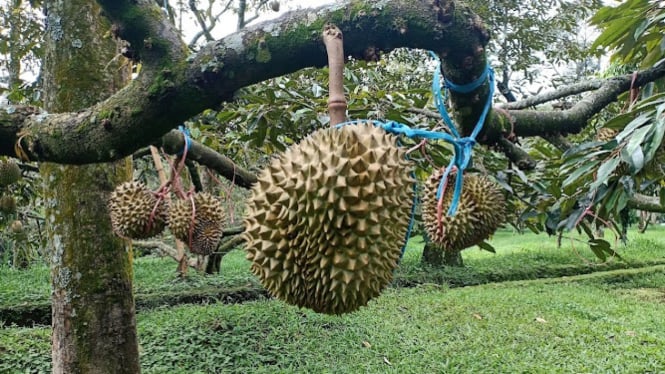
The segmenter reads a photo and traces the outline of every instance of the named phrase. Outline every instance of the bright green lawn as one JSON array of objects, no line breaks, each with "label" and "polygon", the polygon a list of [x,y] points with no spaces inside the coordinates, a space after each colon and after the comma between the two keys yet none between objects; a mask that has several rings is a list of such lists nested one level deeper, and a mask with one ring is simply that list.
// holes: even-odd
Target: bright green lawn
[{"label": "bright green lawn", "polygon": [[[499,230],[491,241],[498,253],[493,254],[474,247],[463,251],[466,268],[437,270],[421,266],[420,261],[423,245],[422,238],[416,237],[410,241],[403,260],[395,275],[395,285],[400,286],[428,283],[449,284],[455,286],[480,284],[499,281],[564,276],[603,270],[650,265],[665,263],[665,228],[653,226],[644,234],[629,232],[629,242],[627,246],[619,244],[617,250],[627,262],[614,259],[606,264],[598,265],[599,261],[583,243],[564,240],[561,248],[557,248],[555,238],[531,233],[520,235],[508,230]],[[202,276],[190,270],[190,277],[185,280],[177,278],[175,272],[176,264],[171,258],[138,257],[135,262],[135,289],[138,297],[166,292],[170,293],[195,289],[214,289],[249,286],[260,287],[256,279],[249,271],[249,264],[245,259],[243,250],[234,250],[223,258],[221,275]],[[47,302],[50,294],[49,271],[46,266],[36,266],[25,272],[0,266],[0,306],[40,302]]]},{"label": "bright green lawn", "polygon": [[[662,265],[653,272],[630,271],[633,276],[604,277],[584,276],[580,279],[516,282],[451,289],[433,285],[404,289],[390,289],[367,307],[353,314],[340,317],[319,315],[274,301],[263,301],[234,305],[181,306],[138,314],[143,373],[189,373],[228,372],[251,373],[300,372],[325,373],[428,373],[439,372],[502,373],[597,373],[604,372],[627,373],[661,372],[665,366],[665,304],[665,278]],[[49,340],[48,329],[10,329],[0,330],[0,373],[20,368],[30,371],[48,371]]]}]

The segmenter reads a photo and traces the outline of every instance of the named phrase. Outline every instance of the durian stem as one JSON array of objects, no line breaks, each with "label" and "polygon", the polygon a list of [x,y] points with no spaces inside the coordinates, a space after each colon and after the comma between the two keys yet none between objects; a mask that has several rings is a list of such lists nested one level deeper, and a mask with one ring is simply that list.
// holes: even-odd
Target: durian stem
[{"label": "durian stem", "polygon": [[343,77],[344,62],[343,39],[341,30],[334,25],[330,24],[325,24],[323,34],[323,39],[326,49],[328,57],[329,73],[329,93],[328,108],[331,127],[346,121],[346,116],[347,102],[344,94]]},{"label": "durian stem", "polygon": [[[164,186],[168,181],[164,167],[161,157],[157,148],[153,146],[150,146],[150,150],[156,170],[157,170],[160,182],[160,185]],[[184,259],[185,263],[187,261],[186,254],[184,247],[184,243],[177,239],[176,240],[176,246],[177,254],[176,254],[179,265],[177,269],[178,275],[181,277],[185,277],[187,274],[187,267],[182,265]],[[168,200],[170,200],[170,194],[165,197]]]}]

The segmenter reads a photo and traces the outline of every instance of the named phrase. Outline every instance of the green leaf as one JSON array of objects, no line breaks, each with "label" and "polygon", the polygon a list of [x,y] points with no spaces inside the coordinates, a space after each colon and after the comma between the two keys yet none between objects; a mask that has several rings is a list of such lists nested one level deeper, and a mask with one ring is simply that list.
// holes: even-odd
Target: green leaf
[{"label": "green leaf", "polygon": [[[617,141],[621,142],[637,129],[639,127],[646,123],[650,120],[650,116],[642,114],[636,118],[629,123],[616,137]],[[640,142],[641,144],[641,139]]]},{"label": "green leaf", "polygon": [[577,181],[583,176],[590,173],[600,162],[599,160],[594,160],[585,163],[578,168],[567,177],[562,183],[562,187],[565,187]]},{"label": "green leaf", "polygon": [[496,251],[494,247],[492,245],[485,241],[482,242],[478,244],[479,245],[477,246],[483,250],[493,253],[496,253]]},{"label": "green leaf", "polygon": [[621,161],[618,157],[614,157],[602,163],[597,172],[596,180],[591,184],[590,188],[594,189],[598,188],[601,184],[606,184],[610,176],[615,170]]},{"label": "green leaf", "polygon": [[649,23],[647,19],[644,19],[638,26],[635,31],[633,35],[634,40],[638,40],[640,37],[642,35],[649,25]]},{"label": "green leaf", "polygon": [[651,130],[651,126],[646,126],[638,129],[634,131],[628,142],[626,146],[626,151],[630,154],[636,152],[638,148],[640,148],[647,134]]},{"label": "green leaf", "polygon": [[631,155],[630,159],[631,159],[630,165],[631,171],[631,173],[635,174],[640,171],[643,167],[645,162],[644,161],[644,155],[642,149],[638,147],[635,151],[630,154]]},{"label": "green leaf", "polygon": [[582,221],[579,226],[582,228],[585,233],[589,238],[593,239],[594,237],[593,233],[587,222]]},{"label": "green leaf", "polygon": [[608,258],[606,254],[608,251],[613,252],[610,247],[610,243],[602,239],[592,239],[588,241],[588,243],[590,248],[598,258],[604,261]]},{"label": "green leaf", "polygon": [[663,206],[665,206],[665,187],[661,187],[659,194],[660,201],[660,205]]}]

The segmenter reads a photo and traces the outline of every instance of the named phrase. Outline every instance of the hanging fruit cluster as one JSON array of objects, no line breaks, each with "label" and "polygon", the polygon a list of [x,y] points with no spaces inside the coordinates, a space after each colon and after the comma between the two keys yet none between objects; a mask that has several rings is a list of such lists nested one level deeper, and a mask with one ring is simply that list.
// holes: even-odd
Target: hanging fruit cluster
[{"label": "hanging fruit cluster", "polygon": [[207,193],[201,193],[189,194],[169,206],[164,198],[168,191],[163,190],[156,193],[149,190],[143,183],[131,181],[119,185],[112,194],[109,203],[111,222],[116,233],[120,236],[133,239],[145,239],[160,234],[168,225],[174,236],[188,245],[192,253],[204,255],[209,255],[215,251],[222,237],[225,215],[220,200]]},{"label": "hanging fruit cluster", "polygon": [[0,160],[0,213],[7,216],[14,215],[17,211],[17,204],[16,200],[9,191],[9,187],[17,183],[21,179],[22,175],[21,170],[17,163],[10,159],[5,160]]},{"label": "hanging fruit cluster", "polygon": [[21,177],[21,171],[18,165],[14,161],[10,160],[4,160],[0,162],[0,188],[9,186],[17,182]]},{"label": "hanging fruit cluster", "polygon": [[169,227],[174,236],[178,239],[189,244],[191,252],[202,255],[208,255],[215,252],[223,234],[222,227],[225,220],[225,214],[218,199],[207,193],[197,193],[190,199],[179,200],[174,203],[169,210]]},{"label": "hanging fruit cluster", "polygon": [[443,174],[442,170],[438,170],[429,177],[425,186],[422,209],[422,219],[427,231],[430,240],[440,245],[443,250],[450,251],[458,251],[480,243],[494,233],[505,220],[506,214],[506,208],[505,199],[499,187],[486,176],[471,174],[465,174],[463,187],[455,215],[449,215],[448,210],[451,204],[454,192],[453,188],[457,171],[453,171],[448,175],[447,186],[440,200],[436,196]]}]

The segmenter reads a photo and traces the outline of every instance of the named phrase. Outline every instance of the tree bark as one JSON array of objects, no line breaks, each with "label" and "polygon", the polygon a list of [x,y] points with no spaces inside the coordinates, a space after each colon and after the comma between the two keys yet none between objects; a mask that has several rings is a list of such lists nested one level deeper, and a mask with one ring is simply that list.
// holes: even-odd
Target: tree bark
[{"label": "tree bark", "polygon": [[[249,27],[208,45],[191,58],[185,46],[152,0],[99,0],[121,36],[130,42],[133,53],[142,61],[141,73],[129,86],[107,100],[75,113],[25,116],[26,108],[13,108],[11,115],[0,111],[0,154],[16,154],[15,148],[22,150],[24,159],[73,164],[110,161],[124,157],[145,146],[192,116],[232,98],[237,89],[271,78],[294,72],[305,67],[325,65],[326,60],[320,35],[324,25],[330,22],[336,24],[345,35],[345,50],[349,55],[362,57],[368,48],[385,51],[400,47],[431,49],[442,55],[444,70],[456,83],[463,84],[473,80],[486,66],[484,48],[489,36],[480,21],[465,5],[452,1],[407,0],[373,1],[356,1],[286,14],[278,20]],[[484,105],[482,93],[466,101],[467,108]],[[470,113],[464,121],[477,121],[477,113]]]},{"label": "tree bark", "polygon": [[427,242],[423,250],[423,254],[421,259],[422,263],[434,267],[441,267],[445,266],[460,267],[464,267],[461,251],[445,251],[437,246],[435,243]]},{"label": "tree bark", "polygon": [[445,251],[444,254],[444,263],[446,266],[457,267],[464,267],[461,251]]},{"label": "tree bark", "polygon": [[[107,206],[109,195],[117,184],[131,178],[131,161],[127,159],[115,163],[80,166],[62,166],[44,163],[41,168],[45,186],[45,200],[49,240],[51,247],[52,303],[52,356],[54,373],[136,373],[140,371],[139,365],[134,302],[132,291],[132,254],[113,233]],[[54,112],[74,111],[88,106],[111,95],[126,79],[116,73],[123,68],[115,63],[117,54],[115,40],[102,37],[112,26],[102,18],[100,6],[93,0],[46,1],[47,27],[43,70],[45,109]]]},{"label": "tree bark", "polygon": [[424,247],[422,256],[421,261],[424,264],[434,267],[441,267],[444,265],[443,254],[444,251],[438,247],[435,243],[427,242]]}]

